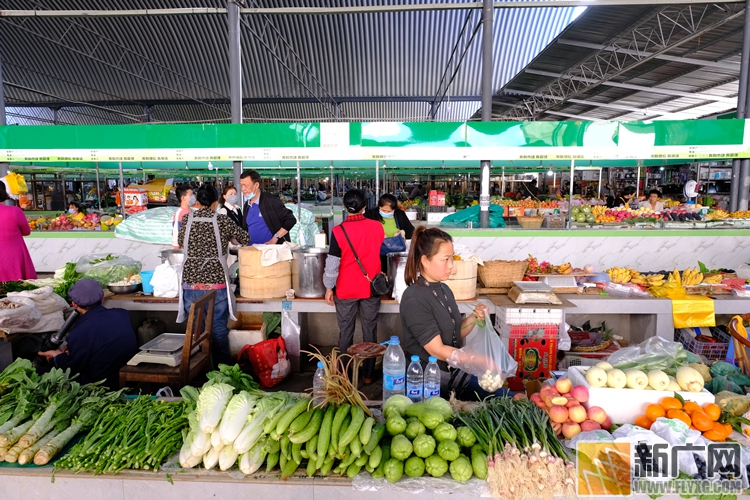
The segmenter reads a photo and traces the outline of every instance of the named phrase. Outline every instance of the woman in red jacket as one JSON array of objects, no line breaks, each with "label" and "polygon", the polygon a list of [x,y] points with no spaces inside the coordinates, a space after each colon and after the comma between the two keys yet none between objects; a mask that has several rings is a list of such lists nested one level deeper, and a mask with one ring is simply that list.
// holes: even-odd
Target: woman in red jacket
[{"label": "woman in red jacket", "polygon": [[[357,262],[355,252],[369,278],[374,278],[380,271],[380,250],[384,237],[382,226],[379,222],[365,218],[363,214],[367,203],[366,193],[357,189],[352,189],[345,194],[343,202],[348,214],[346,220],[340,225],[333,228],[324,274],[325,298],[329,305],[335,305],[337,320],[340,331],[338,345],[340,351],[345,354],[353,342],[356,316],[359,311],[364,342],[377,342],[377,319],[380,306],[380,297],[371,297],[370,283]],[[368,359],[363,366],[363,379],[365,383],[371,383],[374,375],[374,359]]]}]

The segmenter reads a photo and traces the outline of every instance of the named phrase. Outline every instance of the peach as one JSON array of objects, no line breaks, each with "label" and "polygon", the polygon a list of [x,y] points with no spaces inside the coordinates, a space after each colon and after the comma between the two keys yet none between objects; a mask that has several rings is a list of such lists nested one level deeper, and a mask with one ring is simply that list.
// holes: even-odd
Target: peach
[{"label": "peach", "polygon": [[578,423],[566,424],[568,423],[562,425],[562,433],[565,438],[571,439],[580,433],[582,429]]},{"label": "peach", "polygon": [[513,396],[513,400],[515,401],[527,399],[527,397],[525,393],[517,393]]},{"label": "peach", "polygon": [[567,378],[561,378],[556,380],[555,387],[560,394],[569,393],[572,388],[572,382]]},{"label": "peach", "polygon": [[541,396],[543,400],[547,394],[548,395],[552,397],[555,397],[560,395],[558,391],[556,390],[554,386],[548,384],[541,387],[540,392],[540,396]]},{"label": "peach", "polygon": [[601,408],[597,406],[593,406],[588,409],[588,418],[600,424],[604,423],[607,417],[606,412]]},{"label": "peach", "polygon": [[565,398],[561,396],[558,396],[551,399],[552,405],[566,406],[568,402],[567,398]]},{"label": "peach", "polygon": [[583,386],[576,386],[571,389],[571,395],[577,400],[581,403],[586,403],[589,399],[589,393],[587,388]]},{"label": "peach", "polygon": [[587,419],[587,413],[585,408],[581,405],[577,405],[569,408],[568,410],[570,419],[576,423],[580,423]]},{"label": "peach", "polygon": [[598,430],[601,429],[601,425],[599,423],[589,420],[584,420],[584,421],[580,423],[581,430],[585,432],[586,431]]},{"label": "peach", "polygon": [[551,422],[560,423],[565,422],[568,418],[568,410],[563,406],[557,405],[553,405],[549,410],[549,414]]},{"label": "peach", "polygon": [[538,401],[540,402],[535,402],[536,406],[541,409],[543,410],[547,410],[548,408],[544,402]]},{"label": "peach", "polygon": [[612,424],[611,420],[609,416],[608,415],[603,424],[601,424],[603,429],[608,430],[611,428]]},{"label": "peach", "polygon": [[576,399],[572,397],[568,397],[567,399],[567,403],[565,405],[566,407],[571,408],[570,407],[579,405],[579,403]]},{"label": "peach", "polygon": [[530,400],[535,403],[541,402],[542,401],[541,397],[539,393],[535,393],[530,396]]},{"label": "peach", "polygon": [[570,392],[565,393],[561,394],[562,397],[571,398],[572,396]]}]

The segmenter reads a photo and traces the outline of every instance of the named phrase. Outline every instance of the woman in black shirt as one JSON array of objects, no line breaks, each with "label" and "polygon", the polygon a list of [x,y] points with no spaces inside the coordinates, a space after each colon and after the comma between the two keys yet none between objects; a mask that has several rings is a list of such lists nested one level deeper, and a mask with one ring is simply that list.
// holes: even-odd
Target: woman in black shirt
[{"label": "woman in black shirt", "polygon": [[401,298],[400,309],[404,345],[408,359],[412,355],[418,355],[424,365],[430,355],[437,357],[441,373],[441,393],[447,397],[450,390],[455,390],[458,399],[484,398],[490,394],[480,388],[476,378],[460,371],[449,369],[446,361],[460,346],[460,340],[471,332],[477,321],[485,319],[487,307],[479,303],[472,313],[462,318],[452,291],[443,281],[449,278],[454,265],[454,250],[451,236],[437,228],[426,229],[422,225],[414,231],[405,271],[405,280],[408,287]]}]

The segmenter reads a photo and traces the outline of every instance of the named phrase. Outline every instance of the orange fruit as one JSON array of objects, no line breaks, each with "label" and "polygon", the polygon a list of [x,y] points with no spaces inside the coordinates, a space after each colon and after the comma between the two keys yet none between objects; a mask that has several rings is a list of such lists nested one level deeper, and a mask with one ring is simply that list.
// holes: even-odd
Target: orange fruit
[{"label": "orange fruit", "polygon": [[693,412],[698,411],[702,411],[702,408],[697,404],[691,401],[686,401],[684,406],[683,409],[688,415],[692,415]]},{"label": "orange fruit", "polygon": [[[723,435],[726,439],[731,433],[730,429],[729,429],[722,424],[718,423],[719,422],[714,422],[711,430]],[[726,424],[727,425],[731,428],[731,426],[732,425]]]},{"label": "orange fruit", "polygon": [[703,411],[708,415],[711,420],[715,422],[719,420],[722,411],[720,407],[714,403],[710,403],[704,406]]},{"label": "orange fruit", "polygon": [[731,424],[727,423],[723,423],[725,424],[721,424],[725,429],[727,437],[733,433],[734,431],[734,430]]},{"label": "orange fruit", "polygon": [[668,412],[671,410],[682,410],[682,405],[679,400],[673,397],[666,397],[661,400],[659,404]]},{"label": "orange fruit", "polygon": [[722,434],[712,429],[703,433],[703,437],[711,441],[718,442],[724,442],[726,438],[725,438],[724,434]]},{"label": "orange fruit", "polygon": [[714,425],[714,423],[705,412],[701,411],[695,411],[690,416],[692,423],[698,430],[702,431],[708,431],[712,429]]},{"label": "orange fruit", "polygon": [[654,422],[650,419],[645,415],[639,415],[635,420],[635,425],[643,428],[649,430],[653,423]]},{"label": "orange fruit", "polygon": [[680,420],[690,427],[691,424],[691,419],[684,411],[676,409],[672,409],[667,412],[667,418]]},{"label": "orange fruit", "polygon": [[645,414],[651,421],[656,421],[658,418],[666,416],[666,412],[664,408],[657,404],[649,404],[646,409]]}]

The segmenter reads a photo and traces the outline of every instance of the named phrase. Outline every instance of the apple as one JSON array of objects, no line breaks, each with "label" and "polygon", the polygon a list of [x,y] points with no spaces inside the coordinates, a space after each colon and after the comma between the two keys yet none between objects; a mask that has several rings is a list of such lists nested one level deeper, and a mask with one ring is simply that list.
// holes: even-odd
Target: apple
[{"label": "apple", "polygon": [[586,431],[598,430],[601,429],[601,425],[598,423],[591,420],[584,420],[584,421],[580,423],[581,430],[585,432]]},{"label": "apple", "polygon": [[607,416],[605,411],[601,407],[593,406],[588,409],[588,418],[602,425],[606,420]]},{"label": "apple", "polygon": [[571,439],[580,433],[582,430],[578,423],[572,423],[570,424],[566,423],[562,425],[562,433],[565,438]]},{"label": "apple", "polygon": [[572,388],[571,394],[575,399],[581,403],[586,403],[589,399],[589,394],[588,389],[584,386],[577,386]]},{"label": "apple", "polygon": [[569,408],[568,410],[569,416],[572,421],[576,423],[580,423],[587,419],[587,413],[585,408],[581,405],[577,405]]},{"label": "apple", "polygon": [[608,430],[611,428],[612,424],[611,420],[609,416],[608,415],[603,424],[601,424],[603,429]]},{"label": "apple", "polygon": [[572,382],[567,378],[559,378],[555,383],[555,387],[557,391],[561,394],[569,393],[572,388]]},{"label": "apple", "polygon": [[549,414],[551,422],[560,423],[565,422],[568,418],[568,410],[563,406],[557,405],[553,405],[549,410]]}]

